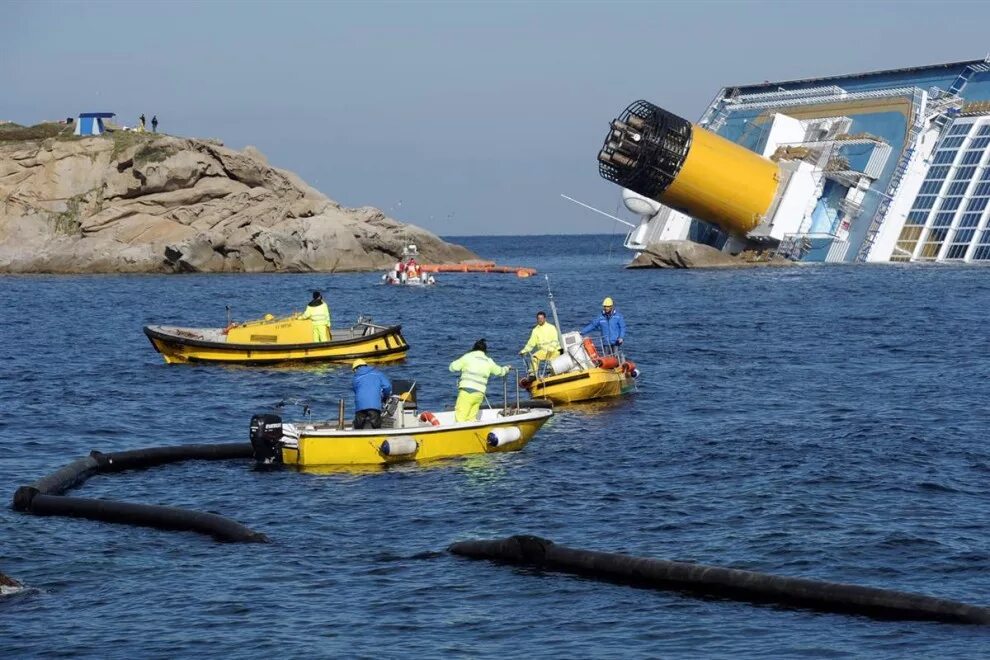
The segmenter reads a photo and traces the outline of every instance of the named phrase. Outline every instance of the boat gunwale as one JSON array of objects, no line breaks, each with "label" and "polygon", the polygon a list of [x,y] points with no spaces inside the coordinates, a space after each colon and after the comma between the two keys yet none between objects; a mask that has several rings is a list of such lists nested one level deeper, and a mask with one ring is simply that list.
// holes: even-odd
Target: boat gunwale
[{"label": "boat gunwale", "polygon": [[[156,339],[181,345],[202,348],[208,348],[231,351],[249,351],[278,352],[294,350],[307,350],[336,347],[359,344],[392,335],[397,335],[403,339],[404,346],[391,347],[388,351],[380,352],[374,354],[390,354],[403,350],[408,351],[409,345],[402,336],[401,325],[388,326],[381,330],[371,334],[349,339],[325,342],[314,342],[299,344],[249,344],[218,342],[188,338],[163,332],[155,329],[151,326],[144,326],[143,330],[147,337],[152,340]],[[217,328],[202,328],[206,330],[214,330]],[[199,328],[191,328],[188,330],[196,330]]]},{"label": "boat gunwale", "polygon": [[[389,436],[417,435],[444,432],[469,430],[487,427],[493,427],[509,425],[518,422],[538,421],[542,419],[548,419],[554,415],[553,409],[541,408],[529,408],[527,412],[493,421],[457,422],[453,425],[427,426],[371,429],[350,429],[340,430],[335,428],[306,430],[299,427],[307,423],[287,420],[283,423],[293,424],[299,434],[299,439],[308,438],[331,439],[366,438],[372,438],[384,435]],[[499,407],[488,410],[500,411]]]}]

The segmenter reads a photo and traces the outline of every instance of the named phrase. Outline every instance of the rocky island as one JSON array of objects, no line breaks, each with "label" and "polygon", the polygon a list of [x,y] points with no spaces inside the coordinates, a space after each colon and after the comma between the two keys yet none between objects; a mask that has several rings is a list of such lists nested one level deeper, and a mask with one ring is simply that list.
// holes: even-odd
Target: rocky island
[{"label": "rocky island", "polygon": [[424,261],[451,263],[477,258],[470,250],[444,241],[424,229],[392,219],[374,207],[345,208],[285,170],[270,166],[257,149],[232,150],[218,141],[118,130],[87,137],[72,136],[72,125],[52,123],[28,127],[0,123],[0,273],[239,272],[311,271],[332,272],[378,269],[394,262],[408,243],[416,244]]}]

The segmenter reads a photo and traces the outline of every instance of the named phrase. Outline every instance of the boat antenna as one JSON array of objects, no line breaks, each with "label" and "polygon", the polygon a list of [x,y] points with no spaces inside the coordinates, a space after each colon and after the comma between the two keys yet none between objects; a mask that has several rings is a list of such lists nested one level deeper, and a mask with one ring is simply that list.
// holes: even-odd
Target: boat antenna
[{"label": "boat antenna", "polygon": [[550,284],[549,275],[545,273],[545,278],[548,291],[548,296],[549,304],[553,317],[554,325],[557,331],[558,339],[558,345],[562,348],[564,347],[564,343],[561,328],[552,290]]}]

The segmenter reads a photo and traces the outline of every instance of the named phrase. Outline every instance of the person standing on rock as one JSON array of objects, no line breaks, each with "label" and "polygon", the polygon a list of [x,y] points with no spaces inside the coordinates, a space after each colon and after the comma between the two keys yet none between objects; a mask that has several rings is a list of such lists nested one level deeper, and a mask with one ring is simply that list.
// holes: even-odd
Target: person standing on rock
[{"label": "person standing on rock", "polygon": [[142,113],[139,117],[139,131],[141,132],[145,132],[146,128],[146,118],[144,114]]},{"label": "person standing on rock", "polygon": [[153,115],[151,122],[153,133],[157,133],[158,120],[156,115]]},{"label": "person standing on rock", "polygon": [[310,319],[312,323],[312,342],[317,343],[328,342],[331,338],[331,329],[332,317],[328,306],[322,297],[321,291],[313,291],[311,300],[302,315],[299,316],[300,319]]},{"label": "person standing on rock", "polygon": [[610,296],[603,299],[601,315],[583,328],[580,333],[585,335],[596,330],[600,331],[605,349],[616,353],[623,343],[626,327],[623,315],[614,308],[614,303]]}]

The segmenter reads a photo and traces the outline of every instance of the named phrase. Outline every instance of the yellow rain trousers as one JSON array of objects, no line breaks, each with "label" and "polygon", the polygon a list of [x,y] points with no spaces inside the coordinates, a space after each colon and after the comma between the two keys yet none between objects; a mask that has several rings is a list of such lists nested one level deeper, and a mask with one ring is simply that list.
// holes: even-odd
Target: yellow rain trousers
[{"label": "yellow rain trousers", "polygon": [[477,419],[481,405],[484,400],[484,393],[468,391],[461,389],[458,394],[455,405],[455,422],[473,421]]},{"label": "yellow rain trousers", "polygon": [[308,305],[300,318],[305,319],[310,319],[312,322],[312,341],[315,343],[328,342],[331,336],[330,332],[331,326],[331,314],[328,306],[325,302],[321,302],[318,306]]}]

